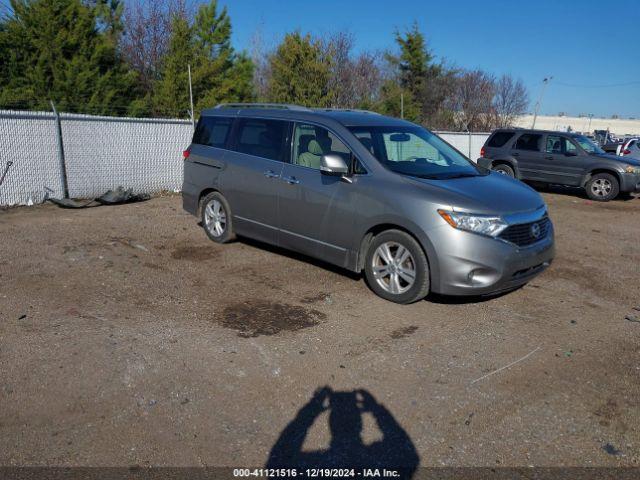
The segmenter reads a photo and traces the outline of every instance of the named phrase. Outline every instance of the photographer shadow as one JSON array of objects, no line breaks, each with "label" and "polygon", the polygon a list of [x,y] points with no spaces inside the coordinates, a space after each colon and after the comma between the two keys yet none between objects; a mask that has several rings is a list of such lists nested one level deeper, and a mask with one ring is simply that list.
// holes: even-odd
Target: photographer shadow
[{"label": "photographer shadow", "polygon": [[[372,395],[365,390],[344,391],[333,391],[328,386],[316,391],[310,401],[301,408],[294,419],[286,426],[270,452],[266,468],[381,468],[400,470],[402,478],[411,478],[419,463],[419,456],[410,438],[383,404],[378,403]],[[331,440],[328,448],[309,452],[301,450],[310,429],[320,415],[328,409],[329,415],[329,430],[331,434]],[[367,412],[372,415],[383,438],[370,444],[365,444],[362,439],[363,427],[362,414]]]}]

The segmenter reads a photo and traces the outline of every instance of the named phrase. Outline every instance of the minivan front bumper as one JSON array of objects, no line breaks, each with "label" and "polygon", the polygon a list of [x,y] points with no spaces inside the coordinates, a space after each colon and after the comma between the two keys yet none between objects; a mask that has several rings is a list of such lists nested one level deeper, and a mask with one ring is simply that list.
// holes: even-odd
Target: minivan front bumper
[{"label": "minivan front bumper", "polygon": [[520,247],[505,241],[455,229],[447,225],[430,231],[429,237],[437,252],[439,277],[432,286],[432,292],[447,295],[485,295],[514,289],[526,283],[545,270],[551,263],[555,254],[553,226],[545,237],[531,246]]}]

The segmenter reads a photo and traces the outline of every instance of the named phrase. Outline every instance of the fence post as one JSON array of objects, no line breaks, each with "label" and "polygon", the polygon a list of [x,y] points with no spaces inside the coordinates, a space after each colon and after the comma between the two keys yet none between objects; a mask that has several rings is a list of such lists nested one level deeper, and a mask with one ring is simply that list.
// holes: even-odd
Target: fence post
[{"label": "fence post", "polygon": [[58,154],[62,176],[63,190],[63,198],[69,198],[68,182],[63,142],[61,123],[60,115],[58,113],[52,100],[50,100],[51,107],[52,107],[55,118],[56,124],[57,139],[58,149]]}]

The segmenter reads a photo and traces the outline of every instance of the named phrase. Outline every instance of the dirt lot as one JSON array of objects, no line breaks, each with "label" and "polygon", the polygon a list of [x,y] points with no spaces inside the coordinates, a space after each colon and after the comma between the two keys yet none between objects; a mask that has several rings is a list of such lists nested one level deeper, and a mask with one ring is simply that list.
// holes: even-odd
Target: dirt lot
[{"label": "dirt lot", "polygon": [[209,241],[193,219],[181,210],[180,197],[167,197],[136,204],[73,211],[47,206],[0,211],[0,465],[160,465],[261,466],[300,452],[320,451],[312,462],[347,449],[360,455],[395,455],[414,465],[637,465],[640,461],[640,322],[640,272],[640,199],[599,204],[558,191],[544,194],[556,226],[557,258],[551,268],[524,288],[494,299],[459,302],[437,297],[408,306],[397,306],[373,296],[362,279],[303,257],[245,240],[221,247]]}]

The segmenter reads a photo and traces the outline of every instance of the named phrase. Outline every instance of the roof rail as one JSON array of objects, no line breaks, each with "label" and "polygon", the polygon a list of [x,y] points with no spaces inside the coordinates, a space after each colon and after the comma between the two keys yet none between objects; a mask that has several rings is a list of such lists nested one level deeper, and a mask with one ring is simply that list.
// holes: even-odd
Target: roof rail
[{"label": "roof rail", "polygon": [[344,112],[353,112],[370,114],[377,115],[382,115],[377,112],[362,109],[342,108],[319,108],[318,111],[324,111],[331,112],[329,111]]},{"label": "roof rail", "polygon": [[306,107],[298,105],[290,104],[268,103],[221,103],[216,106],[215,109],[228,108],[255,108],[274,109],[297,110],[302,110],[306,111],[311,110]]}]

